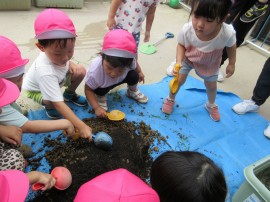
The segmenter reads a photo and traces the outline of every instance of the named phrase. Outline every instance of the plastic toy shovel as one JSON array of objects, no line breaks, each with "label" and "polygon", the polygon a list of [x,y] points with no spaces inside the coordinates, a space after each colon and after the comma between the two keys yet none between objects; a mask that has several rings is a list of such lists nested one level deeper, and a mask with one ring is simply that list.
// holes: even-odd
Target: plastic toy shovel
[{"label": "plastic toy shovel", "polygon": [[178,81],[179,75],[180,65],[178,64],[176,64],[174,68],[174,69],[177,73],[175,77],[170,81],[170,89],[173,95],[174,94],[177,92],[177,91],[179,87],[179,85]]},{"label": "plastic toy shovel", "polygon": [[[51,171],[51,175],[55,178],[56,182],[54,186],[56,189],[60,190],[64,190],[68,188],[71,185],[72,181],[72,176],[70,172],[67,168],[63,167],[56,167]],[[32,185],[32,190],[37,191],[37,190],[41,190],[44,186],[45,185],[40,183],[36,183]]]},{"label": "plastic toy shovel", "polygon": [[[112,149],[113,141],[111,137],[107,133],[103,132],[99,132],[95,135],[96,134],[92,134],[92,139],[95,145],[95,146],[99,148],[108,151],[106,150],[110,150]],[[76,128],[75,133],[72,137],[73,140],[75,141],[80,137],[79,132]],[[66,135],[66,133],[64,130],[63,133],[64,134]]]},{"label": "plastic toy shovel", "polygon": [[164,40],[169,38],[173,38],[174,36],[175,35],[169,32],[167,32],[164,37],[163,37],[159,40],[153,44],[149,44],[147,43],[141,45],[139,49],[140,51],[141,52],[145,54],[149,54],[148,55],[155,53],[157,50],[156,46]]},{"label": "plastic toy shovel", "polygon": [[109,120],[115,121],[119,121],[124,119],[125,117],[125,113],[121,112],[123,111],[117,110],[112,110],[111,112],[107,112],[107,116]]}]

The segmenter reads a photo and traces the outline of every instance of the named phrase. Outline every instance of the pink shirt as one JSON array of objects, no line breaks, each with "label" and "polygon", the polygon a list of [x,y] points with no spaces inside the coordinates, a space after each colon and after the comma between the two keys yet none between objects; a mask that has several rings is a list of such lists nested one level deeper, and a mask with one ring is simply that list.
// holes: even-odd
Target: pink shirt
[{"label": "pink shirt", "polygon": [[236,42],[235,30],[232,25],[230,25],[223,23],[220,31],[216,37],[209,41],[202,41],[197,37],[191,22],[184,25],[178,36],[178,43],[184,46],[186,48],[184,61],[190,65],[202,76],[207,76],[205,77],[216,75],[219,69],[223,51],[224,47],[232,47]]}]

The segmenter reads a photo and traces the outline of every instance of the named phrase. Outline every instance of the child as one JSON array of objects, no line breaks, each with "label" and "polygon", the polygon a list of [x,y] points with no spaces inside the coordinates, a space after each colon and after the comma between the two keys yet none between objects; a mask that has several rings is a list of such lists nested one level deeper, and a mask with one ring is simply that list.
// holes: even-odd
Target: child
[{"label": "child", "polygon": [[[13,169],[24,170],[24,160],[22,156],[16,149],[19,144],[20,146],[22,133],[39,133],[52,131],[59,130],[65,130],[68,135],[70,136],[74,134],[74,128],[72,124],[67,119],[49,121],[47,120],[36,120],[32,121],[28,120],[25,116],[15,109],[9,105],[13,102],[18,98],[20,93],[18,87],[13,83],[5,79],[0,78],[0,123],[1,127],[11,126],[15,126],[21,128],[21,130],[16,129],[10,130],[1,130],[0,134],[1,138],[0,145],[0,170]],[[20,138],[16,137],[19,136]]]},{"label": "child", "polygon": [[[133,36],[136,42],[137,47],[139,46],[140,36],[140,32],[142,28],[142,25],[146,17],[146,22],[144,42],[148,42],[150,39],[150,33],[152,25],[155,15],[156,7],[158,4],[159,0],[135,0],[131,1],[121,0],[112,0],[108,16],[107,25],[110,30],[114,28],[119,28],[124,29],[130,32]],[[144,76],[141,70],[139,76],[139,82],[144,81]],[[137,68],[140,68],[140,66],[137,62]],[[138,60],[138,55],[136,55],[136,56]],[[136,51],[137,53],[137,48]]]},{"label": "child", "polygon": [[121,168],[116,170],[110,171],[98,176],[95,178],[84,184],[80,187],[74,200],[74,202],[86,202],[91,201],[95,202],[99,201],[113,202],[160,202],[159,198],[156,192],[145,183],[139,178],[125,169]]},{"label": "child", "polygon": [[187,151],[184,152],[168,151],[158,157],[153,163],[151,168],[150,181],[153,188],[158,193],[161,202],[224,202],[227,194],[227,187],[224,175],[221,169],[217,167],[211,159],[197,152]]},{"label": "child", "polygon": [[139,78],[140,69],[135,67],[136,45],[135,41],[132,35],[127,31],[120,29],[115,29],[107,33],[104,38],[102,50],[101,55],[94,59],[91,64],[89,68],[86,76],[85,93],[87,99],[90,104],[98,117],[105,117],[107,109],[108,109],[106,95],[109,91],[115,87],[124,83],[128,83],[128,88],[126,92],[127,96],[141,103],[147,103],[148,99],[145,95],[141,93],[137,86]]},{"label": "child", "polygon": [[40,183],[44,184],[46,186],[41,190],[46,190],[51,188],[53,187],[55,183],[55,179],[49,174],[44,173],[36,171],[32,171],[28,173],[24,173],[20,171],[16,170],[8,170],[6,171],[0,171],[0,182],[1,188],[0,190],[1,202],[24,202],[27,196],[29,188],[29,184]]},{"label": "child", "polygon": [[[70,101],[79,106],[86,106],[87,102],[85,98],[76,94],[75,91],[85,76],[86,70],[82,65],[77,65],[69,60],[73,57],[76,35],[75,28],[70,18],[62,11],[55,9],[46,9],[37,16],[34,26],[36,35],[35,38],[39,40],[36,46],[40,49],[41,53],[32,65],[24,80],[22,88],[27,96],[28,97],[45,106],[45,109],[48,116],[53,119],[57,119],[61,117],[61,115],[70,121],[79,131],[81,137],[91,139],[91,128],[78,118],[74,113],[67,105],[64,101]],[[67,88],[62,96],[61,87],[65,85]]]},{"label": "child", "polygon": [[[235,32],[232,26],[224,23],[231,5],[231,0],[194,0],[191,5],[191,12],[192,22],[186,23],[183,27],[178,36],[178,41],[176,59],[176,63],[180,65],[181,68],[179,73],[175,72],[174,74],[179,74],[178,83],[179,83],[179,87],[185,83],[189,71],[194,68],[198,76],[205,80],[204,81],[208,98],[208,102],[204,106],[209,113],[211,118],[215,121],[220,121],[220,115],[218,109],[218,107],[215,102],[217,87],[217,79],[223,48],[227,47],[229,58],[229,63],[226,70],[228,78],[234,73],[236,56],[236,43]],[[172,112],[175,101],[176,93],[174,95],[171,91],[163,104],[162,111],[168,115]]]}]

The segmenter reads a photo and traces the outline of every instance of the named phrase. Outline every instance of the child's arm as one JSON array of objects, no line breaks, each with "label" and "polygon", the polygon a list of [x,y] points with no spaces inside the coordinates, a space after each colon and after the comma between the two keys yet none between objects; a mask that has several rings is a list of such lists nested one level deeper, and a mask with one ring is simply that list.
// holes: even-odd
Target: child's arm
[{"label": "child's arm", "polygon": [[0,139],[5,142],[15,145],[21,145],[22,131],[22,129],[16,126],[6,126],[0,125]]},{"label": "child's arm", "polygon": [[52,176],[52,175],[45,173],[37,171],[32,171],[28,173],[25,174],[27,175],[30,182],[30,184],[39,183],[44,185],[44,187],[40,190],[45,190],[50,189],[55,185],[56,181]]},{"label": "child's arm", "polygon": [[60,119],[62,120],[31,120],[33,121],[28,120],[21,128],[23,132],[30,133],[38,133],[49,132],[59,130],[65,130],[68,135],[71,136],[74,134],[74,127],[70,121],[65,119]]},{"label": "child's arm", "polygon": [[154,19],[155,15],[156,7],[155,5],[151,5],[149,8],[149,9],[146,15],[147,15],[146,18],[146,22],[145,35],[144,42],[148,42],[150,39],[150,33],[151,29]]},{"label": "child's arm", "polygon": [[[185,47],[181,44],[178,43],[176,50],[176,64],[179,64],[180,66],[181,67],[185,52]],[[174,75],[178,73],[178,71],[177,73],[174,69],[173,73]]]},{"label": "child's arm", "polygon": [[80,134],[80,137],[88,139],[90,142],[92,139],[92,129],[88,126],[74,114],[74,113],[63,101],[61,102],[52,102],[52,103],[54,107],[64,118],[68,120],[72,123],[74,127],[78,129]]},{"label": "child's arm", "polygon": [[234,71],[235,71],[236,55],[236,44],[235,44],[231,47],[226,47],[226,49],[228,57],[229,62],[226,69],[226,78],[227,78],[233,75]]},{"label": "child's arm", "polygon": [[107,23],[107,27],[110,29],[108,30],[112,30],[116,25],[115,18],[116,12],[120,5],[122,1],[123,0],[112,0],[111,3],[111,4],[108,16]]},{"label": "child's arm", "polygon": [[94,110],[97,117],[106,117],[106,111],[101,107],[100,106],[97,101],[96,97],[93,91],[89,86],[85,85],[85,93],[87,100],[90,104],[91,105],[93,110]]},{"label": "child's arm", "polygon": [[136,69],[135,69],[139,75],[139,82],[143,82],[144,84],[145,80],[144,77],[145,79],[145,77],[139,64],[138,65],[138,61],[136,61]]}]

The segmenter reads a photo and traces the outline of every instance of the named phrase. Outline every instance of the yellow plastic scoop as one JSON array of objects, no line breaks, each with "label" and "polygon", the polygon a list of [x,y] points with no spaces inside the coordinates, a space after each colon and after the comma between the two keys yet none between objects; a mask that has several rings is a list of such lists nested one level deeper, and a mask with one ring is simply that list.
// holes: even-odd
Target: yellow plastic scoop
[{"label": "yellow plastic scoop", "polygon": [[170,81],[170,89],[173,95],[174,94],[177,92],[177,91],[179,87],[179,85],[178,81],[179,75],[180,65],[178,64],[176,64],[174,68],[174,69],[177,73],[175,77]]},{"label": "yellow plastic scoop", "polygon": [[125,113],[121,112],[123,111],[117,110],[112,110],[111,112],[107,112],[107,116],[109,120],[115,121],[119,121],[124,119],[125,117]]}]

